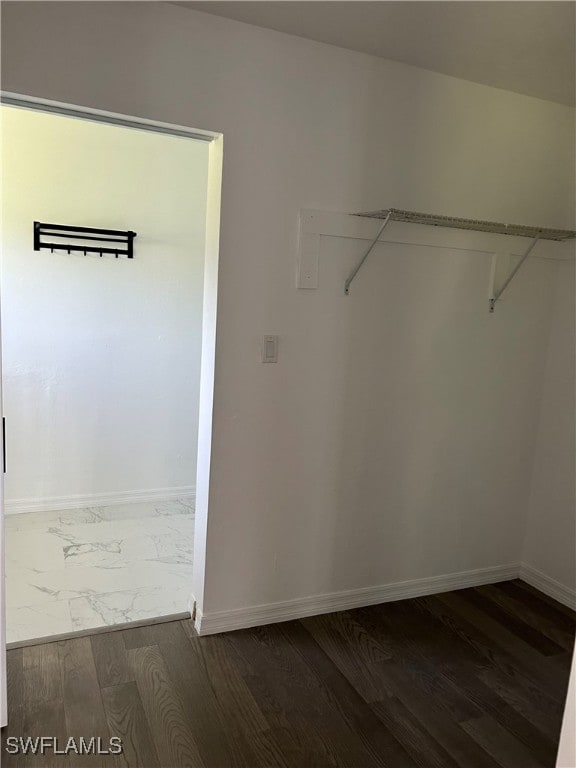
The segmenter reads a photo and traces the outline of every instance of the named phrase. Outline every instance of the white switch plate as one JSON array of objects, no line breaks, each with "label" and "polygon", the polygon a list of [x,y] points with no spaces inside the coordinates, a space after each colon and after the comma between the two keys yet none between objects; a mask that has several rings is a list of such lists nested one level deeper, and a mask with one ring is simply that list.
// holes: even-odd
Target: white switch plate
[{"label": "white switch plate", "polygon": [[278,341],[279,337],[276,335],[267,335],[263,337],[262,352],[262,363],[275,363],[278,359]]}]

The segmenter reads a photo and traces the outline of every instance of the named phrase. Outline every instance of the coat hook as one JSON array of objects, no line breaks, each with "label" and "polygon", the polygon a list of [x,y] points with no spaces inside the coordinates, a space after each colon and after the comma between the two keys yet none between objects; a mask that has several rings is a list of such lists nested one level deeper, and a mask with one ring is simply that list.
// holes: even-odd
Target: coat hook
[{"label": "coat hook", "polygon": [[[50,224],[34,221],[34,250],[50,249],[51,253],[65,252],[69,255],[82,253],[85,257],[90,253],[98,254],[101,258],[106,254],[114,255],[117,260],[123,255],[133,259],[133,241],[136,236],[136,231],[113,230],[90,227],[85,227]],[[63,243],[49,242],[44,242],[41,238],[52,234],[58,237],[84,241],[101,241],[98,245],[91,246],[84,242],[74,242],[67,246]],[[109,245],[105,247],[106,242],[115,244],[122,243],[127,245],[126,251],[117,249]]]}]

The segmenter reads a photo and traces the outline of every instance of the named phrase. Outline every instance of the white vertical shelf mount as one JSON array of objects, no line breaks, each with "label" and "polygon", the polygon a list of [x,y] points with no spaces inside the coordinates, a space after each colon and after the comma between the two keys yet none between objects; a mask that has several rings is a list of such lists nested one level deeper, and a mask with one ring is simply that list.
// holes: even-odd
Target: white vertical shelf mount
[{"label": "white vertical shelf mount", "polygon": [[377,233],[364,254],[345,282],[345,294],[349,295],[351,284],[369,256],[388,224],[392,221],[489,233],[518,237],[531,238],[531,243],[512,269],[508,271],[501,284],[497,286],[498,262],[499,257],[496,253],[492,273],[491,288],[489,302],[489,311],[493,313],[496,303],[510,284],[535,247],[539,240],[565,241],[576,238],[576,231],[520,225],[513,225],[496,222],[436,215],[391,208],[377,211],[354,214],[355,216],[382,220]]}]

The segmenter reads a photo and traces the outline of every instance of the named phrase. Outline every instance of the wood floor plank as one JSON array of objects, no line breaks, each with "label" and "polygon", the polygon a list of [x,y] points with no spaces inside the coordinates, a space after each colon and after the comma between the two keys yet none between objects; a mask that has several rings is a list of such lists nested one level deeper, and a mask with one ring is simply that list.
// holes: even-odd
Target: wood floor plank
[{"label": "wood floor plank", "polygon": [[575,629],[568,629],[554,621],[546,611],[541,609],[535,600],[522,600],[515,591],[510,592],[505,586],[511,582],[488,585],[478,588],[479,593],[489,595],[491,599],[513,614],[527,622],[566,651],[572,652],[574,647]]},{"label": "wood floor plank", "polygon": [[23,734],[23,718],[24,704],[23,700],[24,690],[23,659],[23,648],[8,650],[6,660],[7,690],[7,698],[9,706],[7,727],[3,728],[1,737],[2,763],[6,768],[21,768],[22,760],[20,756],[6,752],[6,746],[11,743],[7,739],[20,738]]},{"label": "wood floor plank", "polygon": [[[442,632],[436,622],[429,623],[425,614],[409,617],[407,609],[396,607],[391,616],[387,606],[380,606],[381,610],[361,609],[355,612],[357,619],[377,641],[386,641],[393,644],[393,665],[386,666],[387,678],[398,687],[408,689],[415,687],[424,694],[434,699],[437,705],[447,711],[454,720],[458,721],[479,715],[478,708],[457,688],[449,678],[442,674],[442,665],[448,659],[469,659],[469,651],[463,644],[459,643],[448,633],[441,634],[436,643],[434,633]],[[421,642],[424,636],[427,643]]]},{"label": "wood floor plank", "polygon": [[190,621],[183,621],[181,625],[195,653],[203,662],[211,686],[218,703],[221,719],[228,724],[228,736],[232,752],[246,765],[255,766],[284,765],[284,760],[269,733],[270,729],[249,688],[241,674],[234,652],[226,642],[224,636],[214,636],[208,640],[195,635]]},{"label": "wood floor plank", "polygon": [[[190,628],[190,622],[182,622],[182,626],[193,649],[194,653],[202,659],[208,679],[221,705],[225,720],[232,723],[233,727],[251,734],[268,730],[269,726],[240,672],[235,656],[226,640],[225,635],[215,635],[208,640],[204,638],[198,638]],[[235,714],[233,720],[229,715]]]},{"label": "wood floor plank", "polygon": [[60,662],[57,642],[26,647],[23,650],[23,667],[24,701],[28,704],[40,700],[61,700],[63,693],[60,672]]},{"label": "wood floor plank", "polygon": [[467,637],[479,652],[483,654],[488,662],[510,672],[516,671],[540,687],[542,691],[562,700],[566,697],[561,685],[566,676],[526,643],[468,600],[460,591],[435,596],[434,600],[442,603],[450,610],[452,617],[457,619],[461,628],[467,629]]},{"label": "wood floor plank", "polygon": [[381,702],[373,702],[371,706],[373,710],[390,731],[397,738],[420,768],[461,768],[445,749],[431,736],[424,726],[403,704],[400,700],[394,697],[390,697]]},{"label": "wood floor plank", "polygon": [[[457,765],[469,768],[499,768],[493,758],[462,730],[457,723],[444,708],[436,705],[436,700],[432,700],[415,686],[406,686],[402,678],[397,684],[395,696],[418,722],[422,723],[432,738],[446,750]],[[390,681],[395,678],[393,662],[389,662],[385,671]]]},{"label": "wood floor plank", "polygon": [[[465,644],[475,651],[473,655],[459,658],[456,653],[445,654],[445,658],[438,661],[449,666],[466,662],[480,679],[486,672],[501,679],[501,685],[515,691],[519,697],[536,702],[539,707],[554,711],[565,704],[554,695],[557,691],[557,686],[551,693],[546,685],[544,689],[540,683],[541,676],[537,674],[537,679],[533,679],[532,670],[526,667],[523,661],[500,645],[494,643],[480,631],[480,627],[472,625],[457,611],[453,610],[437,596],[430,596],[416,600],[417,608],[422,607],[444,625]],[[444,651],[449,649],[445,636],[430,628],[430,643],[438,643],[441,639],[441,646]]]},{"label": "wood floor plank", "polygon": [[263,711],[275,728],[284,728],[285,733],[297,733],[299,737],[306,739],[306,748],[320,760],[332,762],[336,765],[356,765],[368,767],[375,765],[374,760],[362,744],[350,737],[352,731],[346,721],[334,706],[322,683],[284,636],[281,624],[236,632],[233,639],[252,671],[246,679]]},{"label": "wood floor plank", "polygon": [[51,735],[61,739],[102,737],[105,747],[113,734],[124,741],[123,756],[3,756],[7,768],[313,768],[552,768],[555,762],[576,624],[575,613],[520,581],[515,581],[206,637],[197,637],[190,621],[176,621],[8,651],[9,724],[1,738]]},{"label": "wood floor plank", "polygon": [[379,766],[413,766],[414,762],[395,736],[380,722],[369,705],[350,681],[341,667],[334,664],[331,658],[321,647],[310,632],[310,623],[293,622],[293,623],[281,625],[281,629],[298,653],[322,683],[333,707],[357,736],[375,764]]},{"label": "wood floor plank", "polygon": [[519,710],[512,706],[474,674],[456,666],[447,671],[453,681],[474,703],[495,720],[545,764],[549,762],[556,753],[557,741],[549,736],[544,734],[529,721]]},{"label": "wood floor plank", "polygon": [[[103,743],[108,743],[110,734],[104,710],[89,636],[62,641],[57,644],[60,663],[60,670],[62,682],[64,711],[68,735],[77,738],[83,737],[87,740],[100,738]],[[71,754],[68,758],[69,765],[86,767],[87,756]]]},{"label": "wood floor plank", "polygon": [[[22,699],[21,736],[33,739],[44,736],[52,737],[58,740],[56,747],[61,749],[66,744],[67,732],[64,709],[63,690],[60,667],[58,647],[55,643],[22,648],[23,685]],[[37,765],[39,760],[48,768],[64,768],[66,757],[55,754],[55,750],[49,747],[41,754],[35,754],[31,751],[28,755],[21,757],[21,766]]]},{"label": "wood floor plank", "polygon": [[147,634],[150,639],[156,641],[167,669],[184,704],[190,727],[201,755],[207,765],[243,766],[252,754],[246,755],[236,752],[232,747],[232,739],[226,719],[219,705],[218,698],[213,689],[202,658],[193,648],[179,621],[166,624],[147,627]]},{"label": "wood floor plank", "polygon": [[508,676],[503,674],[497,669],[489,669],[477,674],[478,678],[501,699],[518,712],[552,742],[557,741],[563,714],[564,706],[558,702],[546,696],[536,688],[531,688],[527,685],[519,685]]},{"label": "wood floor plank", "polygon": [[[523,666],[523,660],[504,652],[499,643],[493,643],[478,628],[470,624],[457,612],[452,612],[440,595],[417,601],[449,626],[465,642],[482,653],[483,663],[478,666],[473,657],[460,659],[454,654],[447,654],[443,662],[437,657],[440,672],[472,703],[484,712],[490,714],[503,723],[520,740],[547,761],[554,748],[553,741],[548,733],[543,733],[525,718],[520,708],[516,709],[510,695],[504,698],[481,678],[488,672],[495,672],[503,685],[516,692],[518,697],[530,698],[534,702],[538,701],[540,707],[550,707],[550,712],[557,706],[557,702],[541,689],[537,682],[523,674],[518,668]],[[430,646],[438,640],[431,632],[428,636]]]},{"label": "wood floor plank", "polygon": [[538,590],[522,580],[518,579],[507,583],[511,589],[522,595],[524,600],[531,600],[533,605],[538,605],[542,610],[546,607],[550,614],[554,616],[559,625],[574,629],[576,626],[576,612],[567,606],[563,605],[553,598]]},{"label": "wood floor plank", "polygon": [[[433,659],[437,686],[441,686],[442,693],[434,695],[434,688],[429,689],[437,706],[444,707],[450,701],[452,717],[458,722],[476,717],[480,714],[487,712],[504,721],[513,734],[544,759],[548,759],[554,748],[553,742],[479,679],[478,673],[490,667],[488,663],[493,658],[500,660],[501,653],[498,645],[493,645],[471,626],[466,628],[461,638],[466,642],[453,646],[450,642],[450,638],[435,629],[435,624],[428,625],[422,618],[416,620],[407,604],[398,603],[392,611],[384,605],[376,612],[359,610],[363,622],[372,622],[372,629],[376,636],[385,632],[389,638],[398,637],[398,655],[412,654],[414,644],[418,650],[424,644],[414,636],[419,631],[424,632],[426,653]],[[473,649],[479,648],[485,656],[486,664],[478,666],[476,653],[469,654],[468,650],[459,656],[458,648],[467,648],[468,641]],[[510,667],[510,659],[506,658],[505,670],[521,688],[527,684]],[[424,605],[429,609],[432,603],[443,606],[437,597],[414,600],[418,607]],[[410,665],[417,670],[421,662],[416,654]],[[459,630],[460,626],[450,620],[449,626]]]},{"label": "wood floor plank", "polygon": [[24,688],[24,670],[23,661],[24,649],[22,648],[7,650],[6,659],[7,692],[8,700],[16,707],[21,706],[23,702]]},{"label": "wood floor plank", "polygon": [[[35,698],[35,700],[25,707],[22,723],[22,735],[34,738],[41,736],[49,736],[57,739],[56,748],[62,751],[66,746],[68,738],[63,699],[52,700]],[[22,766],[33,768],[41,764],[43,768],[65,768],[71,764],[70,758],[66,755],[56,754],[56,750],[49,748],[41,753],[35,755],[32,753],[22,759]]]},{"label": "wood floor plank", "polygon": [[[559,701],[556,696],[558,686],[549,687],[546,677],[544,687],[541,683],[542,677],[539,673],[534,680],[532,668],[527,667],[523,660],[512,654],[499,643],[495,643],[482,632],[481,624],[475,626],[460,612],[450,607],[437,595],[418,599],[416,603],[418,608],[423,608],[442,624],[465,645],[471,649],[472,654],[460,657],[455,653],[445,655],[443,660],[437,657],[437,662],[452,665],[465,663],[480,676],[487,671],[493,671],[510,679],[510,685],[528,697],[537,696],[543,706],[558,705]],[[445,636],[436,631],[430,631],[430,643],[438,643],[442,637],[442,648],[446,644]]]},{"label": "wood floor plank", "polygon": [[570,671],[572,663],[572,659],[574,651],[565,651],[564,653],[556,655],[552,657],[548,657],[549,663],[557,667],[560,672],[560,679],[562,679],[564,675]]},{"label": "wood floor plank", "polygon": [[499,600],[493,599],[490,591],[476,588],[462,591],[468,601],[499,623],[503,627],[543,656],[551,656],[562,653],[566,650],[530,624],[525,617],[520,617],[500,604]]},{"label": "wood floor plank", "polygon": [[[148,647],[154,644],[150,642],[150,638],[147,632],[148,627],[140,627],[128,628],[120,633],[122,637],[126,651],[142,647]],[[167,626],[167,624],[163,624],[162,626]]]},{"label": "wood floor plank", "polygon": [[134,681],[128,663],[124,640],[119,632],[106,633],[94,635],[90,638],[93,657],[100,687],[104,688]]},{"label": "wood floor plank", "polygon": [[382,664],[392,658],[393,650],[377,642],[349,612],[333,613],[302,619],[302,624],[326,654],[357,690],[365,701],[377,701],[392,694],[385,677],[378,673]]},{"label": "wood floor plank", "polygon": [[23,725],[23,710],[22,706],[13,706],[9,703],[9,717],[7,726],[2,728],[0,741],[2,750],[2,766],[5,768],[22,768],[23,764],[23,758],[20,754],[7,751],[7,747],[13,748],[13,739],[19,740],[24,734]]},{"label": "wood floor plank", "polygon": [[338,768],[342,765],[337,754],[335,754],[331,742],[315,732],[311,733],[307,723],[303,722],[294,728],[274,727],[270,732],[278,751],[285,756],[286,764],[292,768],[303,766],[313,768]]},{"label": "wood floor plank", "polygon": [[[416,720],[425,723],[429,735],[441,743],[456,764],[472,768],[497,768],[496,762],[456,725],[454,718],[455,711],[461,713],[480,712],[467,703],[464,707],[445,706],[445,702],[455,695],[455,689],[438,693],[439,680],[433,680],[433,673],[412,675],[406,675],[405,664],[418,671],[421,661],[407,646],[406,621],[402,622],[404,634],[392,633],[388,625],[384,625],[373,609],[367,609],[364,613],[365,627],[374,627],[365,617],[370,614],[381,631],[376,636],[369,633],[363,626],[364,637],[363,644],[368,650],[367,656],[359,652],[358,645],[353,644],[353,638],[360,635],[357,629],[346,632],[348,642],[325,642],[325,637],[330,637],[331,633],[323,632],[319,634],[315,633],[316,626],[336,619],[335,626],[341,627],[349,614],[337,614],[307,619],[302,622],[313,634],[336,664],[343,671],[358,658],[371,670],[371,674],[380,676],[382,687],[388,694],[400,700]],[[418,624],[419,630],[416,634],[416,642],[422,642],[422,630],[426,633],[427,640],[426,647],[430,647],[430,628]],[[363,612],[354,611],[350,613],[351,618]],[[379,643],[380,638],[387,643],[386,649]],[[347,677],[356,683],[356,674]],[[445,650],[449,654],[452,650],[449,644]],[[435,695],[431,707],[431,690]],[[389,611],[389,606],[383,606],[383,612]],[[367,691],[360,678],[361,688]]]},{"label": "wood floor plank", "polygon": [[128,651],[128,660],[137,685],[143,707],[162,767],[179,768],[204,768],[204,763],[192,734],[189,717],[165,665],[164,660],[157,646],[134,648]]},{"label": "wood floor plank", "polygon": [[484,717],[463,722],[461,725],[463,729],[494,757],[502,768],[553,768],[554,762],[544,763],[536,759],[532,753],[494,720],[489,717]]},{"label": "wood floor plank", "polygon": [[153,740],[137,686],[135,682],[128,682],[101,689],[103,702],[110,730],[113,735],[122,739],[123,749],[122,753],[116,760],[117,767],[126,768],[162,768]]}]

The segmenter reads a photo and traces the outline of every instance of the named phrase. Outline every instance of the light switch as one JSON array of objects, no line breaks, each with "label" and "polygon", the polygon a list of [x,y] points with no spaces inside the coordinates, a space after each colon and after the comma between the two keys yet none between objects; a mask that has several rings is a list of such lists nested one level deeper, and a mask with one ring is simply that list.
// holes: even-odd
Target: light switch
[{"label": "light switch", "polygon": [[278,359],[278,335],[267,335],[263,337],[262,354],[262,363],[275,363]]}]

